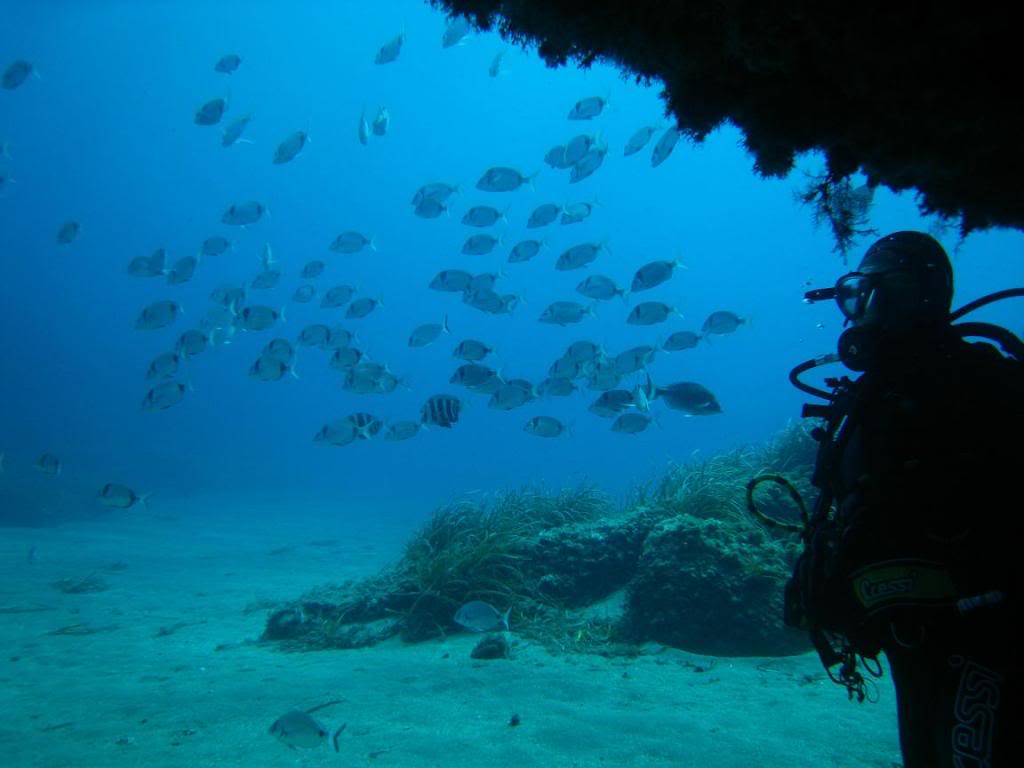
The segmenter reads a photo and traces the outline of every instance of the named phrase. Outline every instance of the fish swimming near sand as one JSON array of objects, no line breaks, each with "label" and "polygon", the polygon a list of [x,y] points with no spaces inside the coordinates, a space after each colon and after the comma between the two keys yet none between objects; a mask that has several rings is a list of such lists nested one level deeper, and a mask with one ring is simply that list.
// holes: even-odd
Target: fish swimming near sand
[{"label": "fish swimming near sand", "polygon": [[510,631],[509,618],[511,607],[502,613],[488,603],[480,601],[472,601],[464,604],[459,608],[454,617],[455,622],[461,626],[473,632],[485,632],[503,627],[505,631]]},{"label": "fish swimming near sand", "polygon": [[330,736],[336,753],[339,749],[338,744],[338,738],[345,729],[347,724],[342,725],[332,734],[309,713],[329,705],[322,705],[309,711],[295,710],[289,711],[277,719],[270,727],[268,732],[286,745],[293,749],[312,749],[320,747]]}]

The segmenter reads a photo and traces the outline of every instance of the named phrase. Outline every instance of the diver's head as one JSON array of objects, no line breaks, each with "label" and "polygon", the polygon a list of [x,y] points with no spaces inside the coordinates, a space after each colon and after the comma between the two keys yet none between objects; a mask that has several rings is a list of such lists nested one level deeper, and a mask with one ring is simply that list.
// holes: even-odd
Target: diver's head
[{"label": "diver's head", "polygon": [[867,250],[857,270],[841,277],[833,288],[811,290],[805,294],[805,300],[812,302],[834,298],[849,325],[839,339],[839,357],[846,366],[859,372],[871,367],[903,364],[936,345],[949,325],[953,286],[952,266],[944,249],[934,238],[921,232],[901,231],[882,237]]},{"label": "diver's head", "polygon": [[872,326],[889,333],[899,334],[929,331],[947,324],[952,300],[953,278],[951,263],[943,247],[929,235],[914,231],[901,231],[883,237],[868,249],[856,271],[841,278],[836,286],[836,299],[843,314],[855,326]]}]

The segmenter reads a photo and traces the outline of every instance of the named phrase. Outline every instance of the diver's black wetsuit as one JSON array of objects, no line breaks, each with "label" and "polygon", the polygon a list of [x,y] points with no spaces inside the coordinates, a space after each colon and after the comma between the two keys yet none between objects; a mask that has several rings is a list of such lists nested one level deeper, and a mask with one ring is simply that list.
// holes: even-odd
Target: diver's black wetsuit
[{"label": "diver's black wetsuit", "polygon": [[[786,601],[798,601],[803,626],[816,627],[845,636],[854,652],[868,656],[886,653],[897,691],[900,739],[906,768],[1022,765],[1020,602],[1024,555],[1019,488],[1024,478],[1024,386],[1019,365],[1005,359],[989,344],[969,344],[952,336],[926,351],[876,365],[850,385],[833,437],[822,444],[815,481],[835,502],[835,521],[821,528],[798,563]],[[973,608],[959,601],[977,597]]]}]

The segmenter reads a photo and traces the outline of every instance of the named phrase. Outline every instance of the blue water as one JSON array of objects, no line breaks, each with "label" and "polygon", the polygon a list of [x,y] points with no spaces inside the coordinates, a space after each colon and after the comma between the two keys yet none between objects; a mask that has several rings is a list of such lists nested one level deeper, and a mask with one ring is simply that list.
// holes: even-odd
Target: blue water
[{"label": "blue water", "polygon": [[[793,193],[823,162],[807,155],[789,179],[757,179],[736,130],[724,126],[699,147],[682,141],[668,161],[652,169],[647,151],[623,158],[624,141],[642,124],[667,124],[656,86],[640,87],[604,65],[585,72],[547,69],[533,51],[512,48],[493,34],[470,36],[461,46],[442,50],[443,15],[411,2],[246,3],[9,2],[0,31],[0,66],[26,57],[40,73],[15,91],[0,91],[0,140],[11,148],[0,169],[15,180],[0,190],[0,444],[9,483],[32,475],[35,457],[48,450],[63,461],[62,487],[88,506],[104,482],[120,482],[152,495],[151,507],[184,500],[227,508],[269,524],[315,507],[343,516],[385,513],[418,520],[450,495],[544,483],[554,487],[589,480],[618,495],[658,473],[666,463],[766,439],[797,415],[803,398],[785,380],[792,365],[833,348],[842,323],[834,306],[802,304],[802,290],[831,284],[847,269]],[[659,355],[650,370],[656,381],[697,380],[718,395],[723,414],[690,419],[655,405],[659,425],[638,436],[621,435],[585,409],[597,392],[539,401],[508,413],[447,382],[457,363],[450,351],[464,337],[480,338],[497,349],[503,374],[538,382],[571,341],[589,338],[614,353],[700,324],[719,308],[751,318],[738,332],[685,352]],[[295,337],[306,323],[340,321],[340,312],[289,302],[303,264],[316,257],[329,262],[319,287],[348,282],[384,304],[366,319],[342,323],[359,334],[361,348],[409,382],[390,395],[349,395],[320,350],[298,349],[297,380],[254,382],[246,372],[270,337]],[[159,413],[141,411],[148,362],[204,317],[213,288],[253,279],[267,241],[285,274],[277,289],[251,294],[251,302],[286,308],[287,322],[271,331],[237,334],[231,344],[204,352],[186,366],[192,391],[181,404]],[[573,288],[587,273],[600,272],[627,286],[636,267],[658,258],[678,258],[687,265],[670,282],[643,296],[677,306],[685,316],[648,329],[625,325],[628,308],[616,300],[597,306],[597,317],[563,329],[536,321],[551,300],[579,298]],[[467,404],[459,424],[400,443],[372,440],[334,449],[311,441],[323,423],[363,410],[387,420],[415,419],[428,395],[455,393]],[[1015,231],[973,234],[956,253],[956,306],[995,289],[1024,284],[1021,235]],[[524,301],[511,317],[485,315],[425,286],[441,268],[493,271],[505,265],[499,291],[520,294]],[[203,260],[190,283],[178,286],[126,274],[128,261],[164,246],[171,263],[217,233],[235,242],[230,253]],[[524,224],[536,204],[599,201],[595,214],[585,223],[539,230],[548,247],[530,264],[503,264],[514,242],[539,234]],[[610,148],[602,169],[578,185],[543,164],[545,151],[579,133],[599,131]],[[508,223],[496,226],[505,241],[491,256],[462,256],[464,210],[478,203],[507,209]],[[870,223],[881,232],[932,226],[918,215],[913,196],[878,190]],[[415,218],[409,200],[419,185],[439,180],[462,185],[450,218]],[[533,188],[491,195],[473,188],[482,171],[497,164],[537,174]],[[564,247],[596,239],[610,246],[587,271],[556,272],[552,265]],[[168,297],[186,312],[172,327],[147,333],[133,329],[141,307]],[[219,223],[227,206],[249,200],[266,203],[271,214],[244,231]],[[326,248],[338,233],[351,228],[372,236],[377,249],[345,257]],[[361,146],[356,124],[363,109],[371,119],[379,104],[391,110],[390,132]],[[447,315],[452,334],[421,350],[406,346],[411,329]],[[572,434],[548,441],[524,433],[525,421],[542,413],[572,424]],[[607,95],[611,106],[593,122],[569,122],[565,115],[578,98]],[[310,143],[294,162],[271,164],[276,145],[297,129],[309,132]],[[200,104],[221,95],[230,102],[221,126],[200,127],[191,118]],[[1006,302],[976,315],[1022,331],[1020,305]],[[251,111],[246,144],[220,146],[223,124]],[[403,30],[407,39],[396,63],[374,65],[377,48]],[[81,222],[81,234],[70,247],[56,244],[55,231],[68,218]],[[244,59],[234,75],[216,74],[212,65],[230,51]],[[487,66],[503,50],[503,74],[491,79]],[[955,231],[942,239],[953,250]]]}]

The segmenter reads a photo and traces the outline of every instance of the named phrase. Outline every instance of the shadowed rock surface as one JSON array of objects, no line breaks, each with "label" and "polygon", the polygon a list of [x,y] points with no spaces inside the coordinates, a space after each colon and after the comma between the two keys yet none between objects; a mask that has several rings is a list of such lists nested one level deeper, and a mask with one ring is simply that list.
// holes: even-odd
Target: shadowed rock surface
[{"label": "shadowed rock surface", "polygon": [[497,28],[510,42],[535,47],[550,66],[606,61],[621,68],[627,77],[663,83],[666,106],[685,135],[698,142],[726,120],[741,128],[758,173],[780,177],[792,170],[797,154],[816,148],[828,156],[828,179],[834,183],[861,169],[872,186],[883,184],[895,190],[916,189],[923,212],[961,218],[963,231],[999,226],[1023,228],[1024,198],[1018,192],[1024,164],[1020,147],[1024,118],[1017,95],[1018,32],[996,4],[882,3],[824,3],[802,0],[767,2],[712,0],[613,2],[609,0],[430,0],[431,4],[451,14],[465,14],[481,29]]}]

